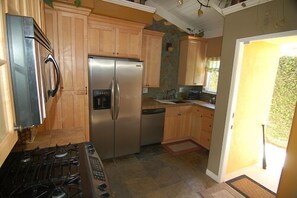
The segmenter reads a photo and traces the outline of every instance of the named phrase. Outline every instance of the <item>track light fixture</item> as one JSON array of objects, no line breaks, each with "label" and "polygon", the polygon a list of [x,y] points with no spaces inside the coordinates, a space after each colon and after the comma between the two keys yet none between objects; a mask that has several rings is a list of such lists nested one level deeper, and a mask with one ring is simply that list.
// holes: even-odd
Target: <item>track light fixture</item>
[{"label": "track light fixture", "polygon": [[177,0],[178,6],[179,7],[181,7],[183,4],[183,0]]},{"label": "track light fixture", "polygon": [[203,14],[202,7],[210,8],[209,3],[210,0],[207,0],[207,3],[205,4],[203,3],[199,0],[196,1],[200,4],[200,6],[197,12],[198,16],[202,16]]}]

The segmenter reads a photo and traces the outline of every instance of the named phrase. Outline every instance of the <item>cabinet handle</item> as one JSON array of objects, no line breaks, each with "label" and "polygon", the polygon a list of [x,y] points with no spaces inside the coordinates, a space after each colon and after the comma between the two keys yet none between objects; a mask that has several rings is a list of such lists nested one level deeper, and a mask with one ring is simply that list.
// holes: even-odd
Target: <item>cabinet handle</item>
[{"label": "cabinet handle", "polygon": [[194,82],[193,84],[195,85],[198,84]]},{"label": "cabinet handle", "polygon": [[209,125],[210,128],[212,125]]},{"label": "cabinet handle", "polygon": [[179,114],[178,112],[178,116],[181,116],[180,112]]},{"label": "cabinet handle", "polygon": [[118,55],[119,55],[118,51],[117,54]]},{"label": "cabinet handle", "polygon": [[115,52],[113,52],[113,55],[115,55]]}]

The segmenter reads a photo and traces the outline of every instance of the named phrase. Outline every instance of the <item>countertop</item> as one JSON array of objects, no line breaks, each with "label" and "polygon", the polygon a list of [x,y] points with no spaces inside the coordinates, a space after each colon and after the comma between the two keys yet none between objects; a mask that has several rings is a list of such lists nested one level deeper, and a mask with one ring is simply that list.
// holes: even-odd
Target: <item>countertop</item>
[{"label": "countertop", "polygon": [[142,105],[142,109],[152,109],[163,108],[175,106],[182,106],[193,105],[197,105],[211,109],[215,110],[215,105],[213,104],[198,100],[182,100],[186,102],[184,103],[170,104],[166,104],[155,101],[153,98],[143,98]]}]

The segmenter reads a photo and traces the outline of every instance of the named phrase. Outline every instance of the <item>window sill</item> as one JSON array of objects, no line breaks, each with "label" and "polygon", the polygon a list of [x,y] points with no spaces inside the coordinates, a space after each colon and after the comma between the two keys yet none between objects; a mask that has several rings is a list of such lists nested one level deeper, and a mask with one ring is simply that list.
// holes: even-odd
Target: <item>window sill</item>
[{"label": "window sill", "polygon": [[204,93],[215,95],[218,93],[210,91],[204,90],[201,91]]}]

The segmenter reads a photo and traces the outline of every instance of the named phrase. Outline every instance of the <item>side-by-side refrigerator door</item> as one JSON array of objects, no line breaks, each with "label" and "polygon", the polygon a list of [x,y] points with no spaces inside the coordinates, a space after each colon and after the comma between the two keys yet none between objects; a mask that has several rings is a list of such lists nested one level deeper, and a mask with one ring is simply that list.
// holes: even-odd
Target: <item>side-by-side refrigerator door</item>
[{"label": "side-by-side refrigerator door", "polygon": [[94,143],[96,150],[102,159],[110,158],[114,157],[114,101],[113,97],[114,93],[114,77],[115,61],[107,58],[103,58],[89,57],[89,78],[90,94],[89,92],[90,100],[90,140]]},{"label": "side-by-side refrigerator door", "polygon": [[115,100],[115,157],[129,154],[136,153],[140,151],[140,135],[141,107],[142,85],[142,77],[143,63],[141,62],[123,61],[125,60],[116,60],[116,69]]}]

